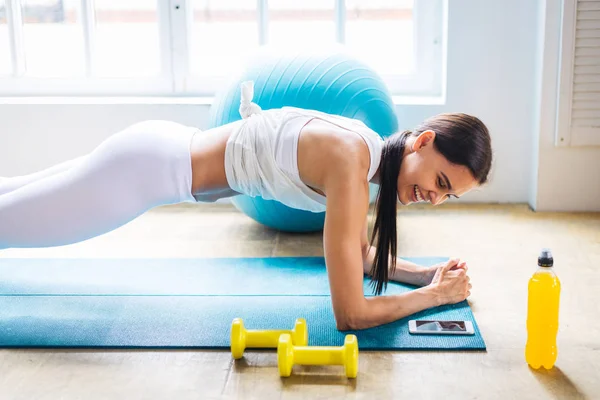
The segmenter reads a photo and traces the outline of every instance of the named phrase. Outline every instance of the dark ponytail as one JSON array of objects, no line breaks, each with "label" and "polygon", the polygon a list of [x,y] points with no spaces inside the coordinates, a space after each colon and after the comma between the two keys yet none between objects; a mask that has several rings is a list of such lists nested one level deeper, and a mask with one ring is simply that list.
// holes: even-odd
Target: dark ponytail
[{"label": "dark ponytail", "polygon": [[396,220],[397,212],[397,180],[401,166],[406,140],[411,132],[405,131],[391,137],[385,141],[382,151],[379,173],[380,178],[379,189],[375,206],[377,211],[371,245],[377,240],[376,251],[371,272],[371,284],[374,288],[375,294],[381,294],[386,287],[389,279],[389,270],[394,271],[396,266],[397,240]]},{"label": "dark ponytail", "polygon": [[376,252],[371,271],[371,284],[374,288],[375,294],[380,294],[386,289],[389,278],[389,272],[394,272],[396,265],[397,243],[396,214],[398,197],[397,189],[399,172],[401,167],[407,138],[418,135],[427,130],[435,131],[434,148],[451,163],[456,165],[465,166],[480,185],[486,183],[492,162],[492,153],[490,136],[487,128],[478,118],[462,113],[445,113],[429,118],[414,130],[397,133],[387,138],[383,146],[379,170],[379,190],[376,202],[376,218],[371,241],[371,245],[376,242]]}]

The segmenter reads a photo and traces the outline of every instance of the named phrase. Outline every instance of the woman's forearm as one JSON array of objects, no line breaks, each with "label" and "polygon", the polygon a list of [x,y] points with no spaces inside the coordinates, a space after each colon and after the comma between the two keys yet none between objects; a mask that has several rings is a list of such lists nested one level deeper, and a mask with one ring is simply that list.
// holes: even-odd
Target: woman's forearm
[{"label": "woman's forearm", "polygon": [[[390,274],[390,280],[407,283],[418,286],[422,286],[426,283],[424,278],[424,267],[397,257],[396,262],[396,268],[394,272]],[[369,275],[371,271],[374,260],[376,249],[374,246],[370,246],[367,252],[363,256],[363,264],[364,272]]]},{"label": "woman's forearm", "polygon": [[440,305],[438,297],[434,289],[430,287],[424,287],[412,291],[396,295],[366,297],[365,302],[360,312],[355,314],[354,320],[350,321],[350,326],[344,327],[347,329],[365,329],[393,322],[423,310]]}]

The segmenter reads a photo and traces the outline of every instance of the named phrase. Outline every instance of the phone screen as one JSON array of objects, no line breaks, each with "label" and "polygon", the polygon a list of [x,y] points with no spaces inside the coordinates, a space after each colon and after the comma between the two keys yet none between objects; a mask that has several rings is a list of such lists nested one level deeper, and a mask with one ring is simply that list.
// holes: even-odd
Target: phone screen
[{"label": "phone screen", "polygon": [[436,332],[446,332],[450,331],[457,332],[466,332],[466,327],[464,321],[442,321],[420,320],[416,320],[416,327],[417,331]]}]

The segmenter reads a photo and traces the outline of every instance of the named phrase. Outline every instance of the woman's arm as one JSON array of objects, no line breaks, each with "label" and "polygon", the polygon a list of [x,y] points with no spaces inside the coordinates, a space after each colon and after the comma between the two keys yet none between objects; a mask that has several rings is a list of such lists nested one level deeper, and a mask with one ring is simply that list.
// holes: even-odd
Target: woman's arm
[{"label": "woman's arm", "polygon": [[[457,259],[452,259],[447,262],[440,263],[432,266],[422,266],[397,257],[396,262],[396,268],[394,272],[389,274],[391,280],[411,284],[417,286],[425,286],[430,284],[437,270],[449,262],[455,264],[452,269],[463,269],[466,271],[468,268],[465,262],[461,262]],[[365,274],[370,275],[375,256],[376,248],[370,245],[367,231],[369,222],[365,220],[361,236],[361,243],[363,262],[363,269]]]},{"label": "woman's arm", "polygon": [[[424,286],[430,283],[432,277],[428,268],[403,259],[397,256],[396,261],[396,268],[394,272],[389,274],[390,280],[411,284],[417,286]],[[370,275],[375,256],[376,248],[368,242],[366,227],[366,222],[362,237],[362,243],[363,269],[365,274]]]},{"label": "woman's arm", "polygon": [[427,286],[404,294],[372,297],[366,298],[363,291],[364,273],[361,240],[361,233],[368,210],[368,184],[364,178],[364,171],[354,166],[348,161],[347,165],[338,165],[353,158],[346,154],[328,174],[325,184],[327,196],[327,206],[324,231],[324,249],[330,285],[332,303],[338,329],[343,330],[368,328],[392,322],[422,310],[442,304],[435,286]]}]

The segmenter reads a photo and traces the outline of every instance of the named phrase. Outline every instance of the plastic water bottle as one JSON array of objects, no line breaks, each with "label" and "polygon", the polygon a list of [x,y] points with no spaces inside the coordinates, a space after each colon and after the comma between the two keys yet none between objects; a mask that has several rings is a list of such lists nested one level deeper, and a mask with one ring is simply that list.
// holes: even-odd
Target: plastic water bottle
[{"label": "plastic water bottle", "polygon": [[556,339],[558,330],[559,302],[561,286],[560,281],[553,268],[553,258],[550,249],[543,249],[538,258],[538,268],[529,281],[528,290],[527,333],[527,342],[525,352],[526,361],[533,369],[538,369],[542,366],[547,369],[551,369],[555,364],[557,357],[557,350]]}]

